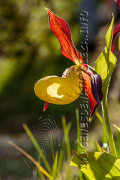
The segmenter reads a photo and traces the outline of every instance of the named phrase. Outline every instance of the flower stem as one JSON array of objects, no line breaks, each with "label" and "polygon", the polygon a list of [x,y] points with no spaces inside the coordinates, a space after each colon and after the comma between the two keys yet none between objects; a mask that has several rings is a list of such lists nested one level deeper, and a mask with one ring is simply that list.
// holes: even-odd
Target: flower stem
[{"label": "flower stem", "polygon": [[111,130],[109,118],[108,111],[107,98],[105,97],[103,97],[102,104],[103,109],[104,119],[106,127],[107,134],[110,147],[111,151],[111,153],[113,156],[117,156],[114,142],[113,135]]}]

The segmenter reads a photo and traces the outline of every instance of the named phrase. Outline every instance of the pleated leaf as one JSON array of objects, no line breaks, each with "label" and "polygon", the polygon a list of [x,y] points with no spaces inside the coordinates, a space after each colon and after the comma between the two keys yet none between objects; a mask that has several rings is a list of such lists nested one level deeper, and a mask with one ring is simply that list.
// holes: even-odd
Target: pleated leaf
[{"label": "pleated leaf", "polygon": [[120,178],[120,159],[117,158],[105,152],[104,153],[96,152],[89,152],[88,155],[87,159],[87,163],[84,164],[84,160],[83,155],[80,155],[74,154],[71,165],[78,167],[88,178],[88,179],[93,180],[111,180],[109,179],[119,180]]}]

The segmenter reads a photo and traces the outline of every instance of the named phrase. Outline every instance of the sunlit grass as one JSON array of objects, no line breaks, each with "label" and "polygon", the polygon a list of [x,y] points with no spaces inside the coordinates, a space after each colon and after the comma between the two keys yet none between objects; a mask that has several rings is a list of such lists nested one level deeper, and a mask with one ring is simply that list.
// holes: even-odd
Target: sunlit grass
[{"label": "sunlit grass", "polygon": [[[79,159],[82,164],[82,157],[85,157],[84,151],[84,149],[82,154],[81,149],[78,148],[81,147],[81,143],[80,138],[81,135],[79,123],[79,111],[77,108],[76,113],[76,119],[77,139],[77,147],[73,150],[77,152],[74,154],[73,152],[72,152],[70,143],[69,134],[71,126],[71,125],[69,122],[67,125],[66,120],[66,119],[63,115],[62,118],[63,129],[64,135],[63,140],[61,148],[59,152],[58,151],[56,152],[54,148],[54,145],[52,139],[52,135],[50,139],[51,142],[48,142],[52,145],[50,145],[51,153],[53,159],[53,163],[49,163],[44,154],[38,143],[33,135],[31,131],[25,123],[23,126],[28,136],[32,142],[36,150],[39,154],[39,157],[37,161],[30,156],[30,155],[20,148],[14,144],[10,142],[11,146],[12,145],[19,151],[29,159],[37,166],[38,170],[38,179],[45,180],[45,177],[48,177],[48,179],[53,180],[58,180],[56,179],[62,180],[67,178],[69,180],[87,180],[87,179],[86,175],[82,173],[80,169],[76,167],[71,167],[75,165],[76,166],[75,162],[71,162],[73,157],[73,153],[74,155],[77,153],[81,158]],[[103,148],[105,147],[100,146],[99,142],[95,142],[96,144],[96,150],[101,153],[106,153],[107,149]],[[117,151],[118,157],[119,157],[120,150],[118,149],[120,141],[120,134],[118,134],[115,139],[115,143]],[[99,113],[96,113],[96,114],[98,118],[101,123],[102,129],[103,127],[103,133],[105,130],[103,124],[103,120]],[[105,143],[104,138],[102,138],[102,142],[103,144]],[[44,165],[44,169],[41,165],[41,163],[42,161]],[[98,168],[102,168],[100,164],[98,164]],[[106,155],[108,156],[110,152],[108,150],[108,153]],[[93,157],[94,153],[91,153]],[[84,169],[81,170],[84,172]],[[113,170],[111,169],[112,172],[114,172]],[[96,153],[96,157],[97,159],[97,155]]]},{"label": "sunlit grass", "polygon": [[[66,119],[63,115],[62,120],[64,136],[63,141],[63,145],[60,150],[59,152],[55,152],[54,147],[52,140],[52,135],[51,138],[51,143],[50,141],[51,147],[51,153],[53,157],[53,164],[49,164],[49,163],[46,158],[39,145],[34,137],[32,133],[26,124],[23,125],[24,128],[28,136],[32,142],[36,150],[39,154],[38,162],[40,166],[41,165],[41,161],[43,161],[43,163],[49,175],[53,177],[51,178],[54,180],[58,178],[59,176],[60,180],[64,179],[62,178],[67,176],[68,180],[71,180],[75,179],[75,180],[79,179],[79,175],[82,179],[82,174],[75,170],[75,173],[74,173],[70,170],[74,169],[74,168],[70,166],[72,157],[72,153],[71,148],[69,137],[69,133],[71,126],[70,122],[69,124],[66,123]],[[45,174],[43,170],[42,172],[40,168],[38,168],[38,180],[39,178],[43,180],[45,179],[46,173]],[[78,125],[77,130],[79,131],[78,121],[79,115],[78,116],[79,112],[80,111],[76,110],[76,113],[77,127]],[[78,136],[80,135],[78,132]],[[64,145],[65,143],[65,147]]]}]

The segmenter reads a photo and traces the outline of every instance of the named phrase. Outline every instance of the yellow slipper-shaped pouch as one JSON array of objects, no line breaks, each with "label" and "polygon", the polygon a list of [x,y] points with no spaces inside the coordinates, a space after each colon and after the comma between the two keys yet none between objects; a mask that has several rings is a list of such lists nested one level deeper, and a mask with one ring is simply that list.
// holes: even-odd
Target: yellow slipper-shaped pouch
[{"label": "yellow slipper-shaped pouch", "polygon": [[35,87],[34,85],[34,89],[36,96],[37,96],[41,99],[49,103],[61,105],[72,103],[74,101],[79,97],[82,91],[83,87],[83,81],[81,72],[77,67],[75,64],[74,66],[73,66],[69,68],[69,72],[67,73],[67,77],[63,78],[63,77],[52,76],[48,76],[43,78],[36,82]]}]

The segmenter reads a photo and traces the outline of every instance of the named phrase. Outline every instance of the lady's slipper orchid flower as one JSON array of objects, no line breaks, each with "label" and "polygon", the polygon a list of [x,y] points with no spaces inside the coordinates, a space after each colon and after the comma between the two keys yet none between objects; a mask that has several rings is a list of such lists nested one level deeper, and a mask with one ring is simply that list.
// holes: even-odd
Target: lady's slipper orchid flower
[{"label": "lady's slipper orchid flower", "polygon": [[52,31],[56,36],[60,43],[61,47],[61,51],[64,56],[72,61],[76,64],[65,70],[62,76],[63,77],[51,76],[45,77],[39,80],[35,85],[34,89],[36,96],[45,101],[46,101],[43,110],[46,110],[50,103],[61,105],[72,103],[74,101],[81,95],[83,88],[85,89],[86,94],[87,94],[90,105],[90,110],[91,118],[96,108],[100,103],[102,99],[102,92],[101,90],[102,86],[102,82],[101,78],[99,74],[95,74],[88,66],[88,65],[83,63],[83,59],[81,55],[77,49],[76,49],[74,44],[71,38],[71,32],[69,26],[65,20],[57,16],[50,10],[46,8],[49,18],[49,26]]}]

